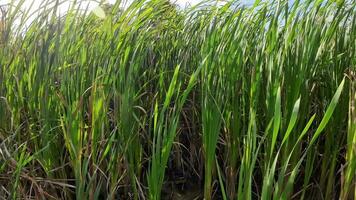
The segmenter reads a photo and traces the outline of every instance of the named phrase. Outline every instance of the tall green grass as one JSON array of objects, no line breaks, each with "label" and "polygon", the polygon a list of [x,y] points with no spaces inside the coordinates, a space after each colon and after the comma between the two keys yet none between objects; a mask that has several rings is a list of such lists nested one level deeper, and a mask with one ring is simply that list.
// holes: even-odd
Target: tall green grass
[{"label": "tall green grass", "polygon": [[81,7],[81,1],[76,1],[64,15],[57,11],[64,1],[48,0],[34,13],[23,6],[24,0],[10,2],[4,9],[0,32],[0,194],[4,199],[31,198],[56,199],[279,199],[356,199],[356,193],[356,107],[356,70],[356,2],[343,0],[315,1],[257,1],[249,7],[238,1],[231,1],[221,5],[215,1],[207,1],[182,9],[165,0],[135,1],[128,6],[124,0],[110,6],[103,3],[93,12]]}]

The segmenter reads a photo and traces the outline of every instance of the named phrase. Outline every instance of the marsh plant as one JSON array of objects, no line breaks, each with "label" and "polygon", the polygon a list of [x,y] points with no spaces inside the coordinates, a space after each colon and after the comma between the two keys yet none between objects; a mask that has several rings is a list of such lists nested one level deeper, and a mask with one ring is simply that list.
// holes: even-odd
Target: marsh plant
[{"label": "marsh plant", "polygon": [[83,8],[80,0],[74,2],[65,13],[58,11],[63,2],[59,0],[47,0],[37,9],[24,7],[25,0],[16,0],[3,7],[0,25],[0,199],[207,199],[326,199],[356,199],[356,26],[356,1],[338,0],[297,0],[292,2],[286,0],[256,1],[248,7],[239,1],[229,1],[222,4],[215,1],[204,1],[194,6],[180,8],[166,0],[135,1],[131,3],[119,1],[112,5],[102,3],[93,11]]}]

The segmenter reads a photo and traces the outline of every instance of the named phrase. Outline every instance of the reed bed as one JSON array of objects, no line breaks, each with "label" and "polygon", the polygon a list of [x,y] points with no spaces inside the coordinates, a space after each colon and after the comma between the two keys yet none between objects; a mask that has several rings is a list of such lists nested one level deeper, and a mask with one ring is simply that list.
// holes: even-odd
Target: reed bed
[{"label": "reed bed", "polygon": [[32,16],[30,9],[23,10],[23,0],[4,6],[0,32],[0,198],[5,199],[209,199],[356,199],[356,28],[355,1],[335,0],[310,0],[289,2],[284,0],[258,1],[248,7],[237,1],[229,1],[222,5],[214,1],[207,1],[182,9],[165,0],[136,1],[124,7],[125,2],[118,1],[115,5],[102,4],[92,12],[80,6],[81,1],[75,1],[65,14],[59,14],[58,9],[62,1],[48,0]]}]

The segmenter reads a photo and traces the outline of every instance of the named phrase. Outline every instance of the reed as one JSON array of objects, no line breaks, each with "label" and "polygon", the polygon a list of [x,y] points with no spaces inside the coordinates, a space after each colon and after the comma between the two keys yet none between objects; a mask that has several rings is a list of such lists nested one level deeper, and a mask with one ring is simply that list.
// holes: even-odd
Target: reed
[{"label": "reed", "polygon": [[80,0],[71,5],[65,14],[58,12],[65,0],[46,0],[33,14],[30,8],[24,9],[24,0],[13,0],[1,15],[0,32],[0,196],[6,199],[29,198],[58,199],[318,199],[356,199],[356,181],[356,120],[355,107],[356,27],[355,2],[344,0],[313,1],[309,0],[289,2],[285,0],[257,1],[248,6],[239,1],[229,1],[222,4],[216,1],[203,1],[195,6],[180,8],[165,0],[134,1],[130,4],[119,0],[113,5],[102,3],[93,12],[80,6]]}]

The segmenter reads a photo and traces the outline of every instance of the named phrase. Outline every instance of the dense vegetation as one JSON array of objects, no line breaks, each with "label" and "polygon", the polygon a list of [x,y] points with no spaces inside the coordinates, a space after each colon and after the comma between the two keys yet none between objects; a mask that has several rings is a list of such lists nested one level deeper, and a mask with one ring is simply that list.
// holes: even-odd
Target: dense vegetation
[{"label": "dense vegetation", "polygon": [[79,11],[75,5],[64,16],[59,16],[57,10],[60,1],[49,1],[41,7],[29,26],[25,22],[32,13],[21,9],[23,0],[7,7],[0,31],[0,199],[34,198],[44,199],[249,199],[355,199],[356,145],[356,28],[355,1],[296,1],[292,4],[281,0],[256,3],[246,7],[237,2],[230,2],[220,6],[212,2],[205,2],[186,9],[179,9],[164,0],[136,1],[126,8],[119,2],[112,6],[104,5],[93,12]]}]

